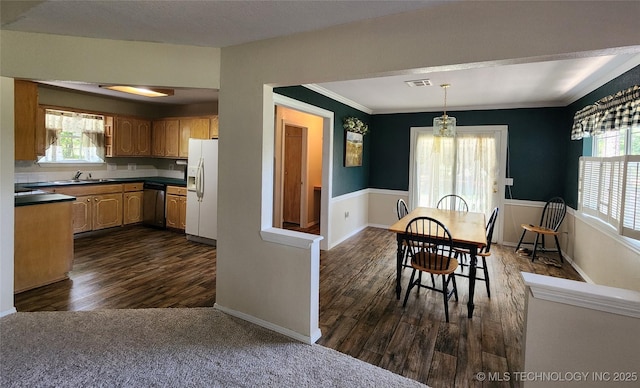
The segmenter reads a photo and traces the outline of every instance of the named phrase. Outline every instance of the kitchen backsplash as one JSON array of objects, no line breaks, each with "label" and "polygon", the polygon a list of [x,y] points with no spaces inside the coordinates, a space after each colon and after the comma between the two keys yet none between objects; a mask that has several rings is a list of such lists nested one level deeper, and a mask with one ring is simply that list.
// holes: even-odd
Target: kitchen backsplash
[{"label": "kitchen backsplash", "polygon": [[135,163],[128,163],[124,165],[118,165],[109,163],[106,165],[89,165],[85,167],[80,166],[68,167],[64,166],[60,167],[45,167],[33,166],[33,163],[16,162],[14,176],[14,183],[25,183],[42,182],[71,179],[76,171],[82,171],[81,179],[89,178],[88,173],[93,178],[97,179],[108,178],[126,178],[149,177],[156,176],[179,179],[184,179],[184,165],[169,164],[166,169],[148,165],[139,165]]}]

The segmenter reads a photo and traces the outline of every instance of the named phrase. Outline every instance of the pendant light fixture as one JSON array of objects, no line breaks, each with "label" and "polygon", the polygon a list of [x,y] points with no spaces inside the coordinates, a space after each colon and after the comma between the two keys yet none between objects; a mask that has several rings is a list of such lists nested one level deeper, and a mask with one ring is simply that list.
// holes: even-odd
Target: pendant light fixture
[{"label": "pendant light fixture", "polygon": [[442,116],[434,118],[433,125],[433,135],[441,137],[455,137],[456,131],[456,118],[448,116],[446,112],[447,102],[447,90],[450,86],[450,84],[443,84],[439,86],[441,86],[444,90],[445,95],[444,100],[444,112]]}]

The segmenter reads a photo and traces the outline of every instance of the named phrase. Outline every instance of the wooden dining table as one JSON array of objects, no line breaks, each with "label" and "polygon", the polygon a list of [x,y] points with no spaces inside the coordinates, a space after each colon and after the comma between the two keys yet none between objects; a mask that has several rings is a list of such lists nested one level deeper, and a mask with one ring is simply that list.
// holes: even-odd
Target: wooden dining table
[{"label": "wooden dining table", "polygon": [[[477,263],[477,252],[487,244],[485,232],[485,213],[454,211],[423,207],[418,207],[389,227],[390,231],[396,233],[398,246],[397,251],[396,297],[400,299],[401,289],[402,264],[404,253],[403,244],[406,234],[406,228],[410,221],[417,217],[431,217],[443,223],[447,228],[451,234],[453,247],[467,249],[470,253],[469,273],[468,310],[468,318],[472,318],[474,307],[474,297]],[[427,237],[433,238],[436,236],[429,236]]]}]

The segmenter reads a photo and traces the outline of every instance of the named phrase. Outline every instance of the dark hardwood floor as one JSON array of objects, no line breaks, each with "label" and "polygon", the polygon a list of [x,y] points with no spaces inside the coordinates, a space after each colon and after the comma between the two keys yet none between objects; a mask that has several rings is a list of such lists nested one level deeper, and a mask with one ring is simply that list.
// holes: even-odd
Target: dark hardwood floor
[{"label": "dark hardwood floor", "polygon": [[[320,288],[320,324],[323,335],[317,343],[435,387],[482,386],[474,377],[477,372],[523,371],[522,355],[524,308],[524,287],[520,271],[579,280],[580,276],[566,263],[560,268],[516,255],[511,247],[493,246],[489,262],[492,296],[488,299],[484,283],[478,282],[476,286],[476,307],[473,319],[466,317],[467,279],[458,277],[459,301],[450,300],[450,323],[445,323],[442,296],[429,290],[412,291],[406,308],[395,297],[395,236],[384,229],[368,228],[329,251],[321,251]],[[188,241],[181,234],[135,226],[81,238],[75,240],[75,260],[70,279],[16,295],[15,302],[18,311],[69,310],[89,310],[110,308],[211,307],[215,300],[215,278],[216,250],[210,246]],[[484,382],[484,386],[519,386],[516,381],[497,383]],[[402,281],[403,297],[410,270],[405,268]]]}]

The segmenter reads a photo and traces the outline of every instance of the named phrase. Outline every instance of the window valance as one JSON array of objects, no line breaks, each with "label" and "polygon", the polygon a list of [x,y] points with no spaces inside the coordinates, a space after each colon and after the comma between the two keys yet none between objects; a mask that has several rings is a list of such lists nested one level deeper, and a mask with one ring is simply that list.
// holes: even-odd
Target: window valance
[{"label": "window valance", "polygon": [[78,131],[82,133],[104,133],[104,117],[100,115],[67,111],[63,111],[48,109],[47,108],[45,118],[45,126],[47,130],[61,131],[63,130],[74,131]]},{"label": "window valance", "polygon": [[575,113],[574,122],[571,134],[571,140],[577,140],[592,136],[608,131],[616,131],[627,128],[634,125],[640,125],[640,86],[636,85],[628,89],[616,93],[616,94],[605,97],[592,104],[587,106]]}]

